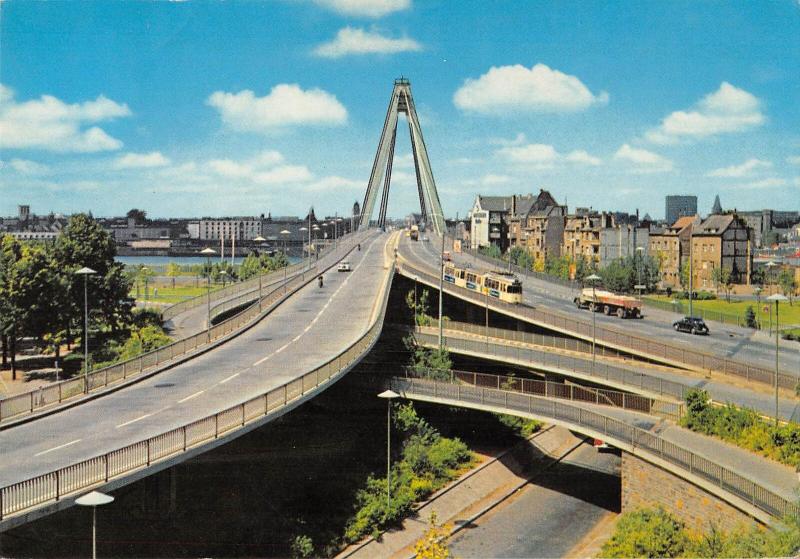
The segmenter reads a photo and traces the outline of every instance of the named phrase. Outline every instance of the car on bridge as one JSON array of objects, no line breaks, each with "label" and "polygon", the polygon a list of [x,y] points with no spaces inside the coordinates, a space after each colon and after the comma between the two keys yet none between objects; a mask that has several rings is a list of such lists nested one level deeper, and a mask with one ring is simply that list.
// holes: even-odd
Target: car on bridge
[{"label": "car on bridge", "polygon": [[352,271],[352,268],[350,263],[346,261],[344,261],[339,264],[337,268],[338,272],[348,272]]},{"label": "car on bridge", "polygon": [[711,333],[702,319],[697,317],[685,317],[673,323],[673,328],[677,331],[689,332],[692,334],[702,334],[707,335]]}]

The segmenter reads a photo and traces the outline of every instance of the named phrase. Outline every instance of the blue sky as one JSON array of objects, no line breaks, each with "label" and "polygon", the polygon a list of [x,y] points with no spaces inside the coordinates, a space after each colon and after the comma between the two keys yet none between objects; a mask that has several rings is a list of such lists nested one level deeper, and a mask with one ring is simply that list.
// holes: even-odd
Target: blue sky
[{"label": "blue sky", "polygon": [[[800,2],[574,2],[391,0],[277,0],[261,2],[40,2],[4,0],[0,12],[0,215],[14,215],[18,203],[30,203],[35,213],[91,210],[97,215],[119,215],[136,206],[155,216],[237,215],[302,215],[311,204],[321,213],[346,212],[364,193],[394,78],[405,75],[411,82],[445,214],[466,214],[476,194],[526,193],[545,188],[568,205],[663,214],[665,194],[697,193],[701,210],[707,212],[718,193],[725,208],[800,208]],[[398,217],[415,209],[416,200],[406,127],[400,129],[389,213]]]}]

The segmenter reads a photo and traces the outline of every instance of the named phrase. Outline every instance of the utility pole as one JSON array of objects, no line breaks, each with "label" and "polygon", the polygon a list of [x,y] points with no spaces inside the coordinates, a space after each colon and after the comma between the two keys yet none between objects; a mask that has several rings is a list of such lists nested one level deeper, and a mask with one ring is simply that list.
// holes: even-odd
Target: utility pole
[{"label": "utility pole", "polygon": [[443,303],[443,285],[444,265],[445,231],[442,231],[442,236],[440,260],[439,296],[438,308],[439,322],[439,326],[438,339],[440,356],[443,349],[443,323],[442,319]]}]

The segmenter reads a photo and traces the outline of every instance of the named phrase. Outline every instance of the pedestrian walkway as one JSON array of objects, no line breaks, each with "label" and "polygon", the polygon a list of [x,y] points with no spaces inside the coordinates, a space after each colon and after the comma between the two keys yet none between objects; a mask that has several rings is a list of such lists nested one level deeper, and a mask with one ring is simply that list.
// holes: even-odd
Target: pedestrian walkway
[{"label": "pedestrian walkway", "polygon": [[550,427],[536,434],[529,440],[516,446],[472,471],[436,494],[418,509],[415,515],[405,520],[401,528],[387,532],[378,540],[371,538],[360,544],[350,546],[338,555],[336,559],[364,559],[378,557],[406,559],[414,555],[414,545],[429,527],[429,519],[432,512],[436,512],[438,524],[452,523],[455,530],[463,527],[472,519],[497,503],[536,473],[574,449],[582,440],[561,427]]}]

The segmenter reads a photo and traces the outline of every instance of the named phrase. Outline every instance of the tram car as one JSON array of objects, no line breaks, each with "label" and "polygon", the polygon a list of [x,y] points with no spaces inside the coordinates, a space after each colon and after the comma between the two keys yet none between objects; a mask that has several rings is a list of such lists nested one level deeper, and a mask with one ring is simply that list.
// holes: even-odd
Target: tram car
[{"label": "tram car", "polygon": [[514,274],[506,272],[494,271],[485,273],[469,268],[461,268],[450,262],[444,266],[444,281],[460,287],[496,298],[509,303],[518,304],[522,302],[522,284]]}]

